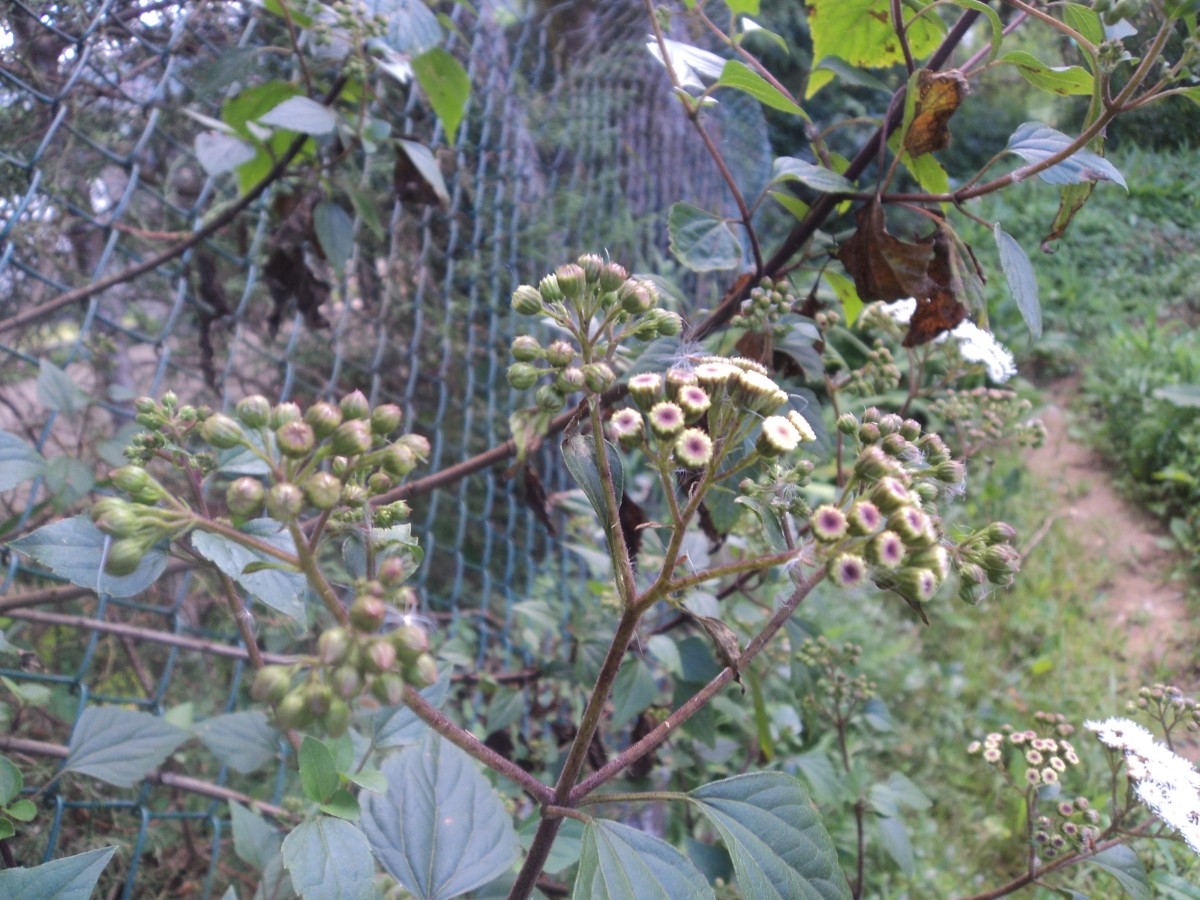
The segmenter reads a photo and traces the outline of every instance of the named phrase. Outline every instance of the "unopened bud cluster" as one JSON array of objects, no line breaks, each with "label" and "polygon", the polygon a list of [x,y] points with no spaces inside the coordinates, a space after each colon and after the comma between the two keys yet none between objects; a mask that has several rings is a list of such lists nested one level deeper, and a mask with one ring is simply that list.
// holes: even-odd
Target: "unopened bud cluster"
[{"label": "unopened bud cluster", "polygon": [[1128,702],[1127,709],[1132,714],[1143,714],[1162,726],[1168,735],[1181,723],[1190,733],[1200,731],[1200,704],[1194,699],[1185,695],[1181,689],[1172,685],[1157,683],[1150,686],[1144,686],[1139,689],[1136,700]]},{"label": "unopened bud cluster", "polygon": [[876,339],[872,348],[867,354],[865,362],[858,368],[851,371],[845,389],[850,392],[859,396],[868,396],[884,394],[899,386],[901,378],[901,371],[894,361],[894,357],[889,347],[880,339]]},{"label": "unopened bud cluster", "polygon": [[660,297],[653,282],[634,278],[619,264],[607,262],[596,254],[583,254],[576,263],[565,264],[543,278],[536,287],[523,284],[513,292],[512,307],[520,315],[548,318],[569,334],[545,346],[532,335],[518,335],[510,349],[515,360],[506,373],[511,386],[519,390],[536,389],[535,400],[538,409],[546,414],[561,411],[569,395],[579,392],[602,394],[615,384],[616,376],[610,364],[612,351],[625,338],[646,341],[679,333],[682,323],[677,314],[659,308]]},{"label": "unopened bud cluster", "polygon": [[768,376],[763,366],[745,358],[701,357],[691,366],[670,368],[665,374],[643,373],[631,377],[628,388],[635,405],[618,410],[608,421],[611,437],[624,449],[642,448],[652,457],[687,469],[702,470],[719,463],[724,453],[757,427],[758,433],[755,449],[759,457],[771,459],[794,455],[801,445],[815,441],[815,434],[806,420],[795,411],[777,412],[787,401],[787,394]]},{"label": "unopened bud cluster", "polygon": [[1012,547],[1013,529],[999,522],[980,530],[954,548],[943,535],[937,501],[944,494],[960,491],[966,472],[937,434],[924,432],[919,422],[869,408],[860,419],[847,412],[836,421],[839,432],[853,439],[859,450],[842,503],[818,506],[809,518],[811,532],[822,552],[831,580],[840,587],[857,587],[869,579],[882,589],[895,591],[911,603],[929,601],[953,572],[959,572],[961,597],[971,600],[986,582],[1008,585],[1019,566],[1019,553]]},{"label": "unopened bud cluster", "polygon": [[751,290],[747,298],[741,304],[741,318],[738,324],[743,324],[750,330],[763,335],[769,334],[775,337],[781,337],[786,333],[787,327],[782,321],[783,316],[793,311],[796,304],[796,298],[791,289],[790,282],[784,278],[774,282],[771,278],[763,278],[758,285]]},{"label": "unopened bud cluster", "polygon": [[[361,583],[349,611],[350,625],[323,630],[317,642],[315,656],[305,662],[288,665],[267,665],[258,671],[250,688],[254,699],[271,705],[280,729],[319,727],[332,736],[342,735],[349,727],[352,701],[368,694],[385,707],[400,705],[409,686],[420,690],[436,681],[437,671],[426,630],[407,620],[387,600],[398,595],[397,586],[403,575],[402,566],[390,565],[401,561],[391,557],[380,566],[380,579]],[[404,624],[382,633],[381,628],[398,620]]]},{"label": "unopened bud cluster", "polygon": [[805,641],[796,652],[796,660],[812,672],[812,688],[801,699],[802,705],[830,721],[845,723],[864,705],[876,696],[878,686],[864,674],[853,674],[851,670],[857,667],[862,655],[862,646],[851,643],[837,644],[823,636]]},{"label": "unopened bud cluster", "polygon": [[947,431],[958,436],[963,445],[959,450],[965,457],[973,456],[983,448],[1014,440],[1022,447],[1040,447],[1044,441],[1046,432],[1041,420],[1027,418],[1032,408],[1030,401],[1020,397],[1013,391],[1004,389],[979,387],[969,390],[947,392],[931,405],[931,414],[947,424]]}]

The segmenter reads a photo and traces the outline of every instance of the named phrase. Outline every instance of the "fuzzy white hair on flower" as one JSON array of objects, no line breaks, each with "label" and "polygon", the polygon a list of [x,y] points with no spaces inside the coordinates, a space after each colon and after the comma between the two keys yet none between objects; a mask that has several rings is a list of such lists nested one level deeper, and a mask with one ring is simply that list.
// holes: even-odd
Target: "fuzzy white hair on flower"
[{"label": "fuzzy white hair on flower", "polygon": [[[992,333],[980,328],[969,320],[965,320],[950,331],[942,333],[934,339],[934,343],[942,343],[952,336],[957,342],[959,353],[968,362],[981,364],[986,368],[989,378],[995,383],[1003,383],[1016,374],[1017,370],[1012,353],[999,342]],[[915,298],[906,298],[882,305],[882,311],[899,325],[909,325],[918,305]]]},{"label": "fuzzy white hair on flower", "polygon": [[1179,833],[1192,850],[1200,854],[1200,773],[1186,760],[1155,740],[1150,732],[1140,725],[1128,719],[1112,718],[1099,722],[1085,722],[1085,727],[1094,732],[1099,740],[1109,748],[1121,750],[1125,754],[1128,774],[1139,797],[1156,816]]}]

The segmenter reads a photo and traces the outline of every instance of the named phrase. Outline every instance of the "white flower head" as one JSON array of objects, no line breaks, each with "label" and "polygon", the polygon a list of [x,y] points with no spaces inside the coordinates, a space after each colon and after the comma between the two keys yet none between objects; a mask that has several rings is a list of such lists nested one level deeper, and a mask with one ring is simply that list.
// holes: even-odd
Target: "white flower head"
[{"label": "white flower head", "polygon": [[[991,380],[995,383],[1003,383],[1013,376],[1017,371],[1012,353],[995,339],[992,333],[980,328],[969,320],[965,320],[952,330],[938,335],[934,342],[941,343],[952,337],[957,341],[958,351],[966,362],[983,364]],[[899,325],[909,325],[917,307],[917,301],[913,298],[905,298],[881,305],[882,311]]]}]

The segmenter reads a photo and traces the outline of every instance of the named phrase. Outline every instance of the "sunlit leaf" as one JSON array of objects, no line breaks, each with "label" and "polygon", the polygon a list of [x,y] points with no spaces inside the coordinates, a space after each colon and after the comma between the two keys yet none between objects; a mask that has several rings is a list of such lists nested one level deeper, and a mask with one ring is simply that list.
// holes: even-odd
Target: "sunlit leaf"
[{"label": "sunlit leaf", "polygon": [[208,175],[215,176],[234,169],[254,158],[258,151],[256,147],[238,136],[214,131],[206,131],[197,135],[194,142],[194,150],[198,160]]},{"label": "sunlit leaf", "polygon": [[718,86],[734,88],[751,96],[766,106],[795,115],[807,117],[803,110],[788,96],[740,61],[730,60],[725,63],[720,77],[716,83]]},{"label": "sunlit leaf", "polygon": [[464,117],[470,90],[470,80],[465,70],[454,56],[441,47],[434,47],[413,58],[411,63],[414,75],[442,124],[447,142],[453,147],[460,123]]},{"label": "sunlit leaf", "polygon": [[1026,51],[1011,51],[998,59],[999,63],[1013,65],[1024,79],[1038,89],[1063,96],[1072,95],[1091,95],[1094,87],[1094,77],[1085,69],[1079,66],[1067,66],[1053,67],[1047,65]]},{"label": "sunlit leaf", "polygon": [[339,205],[323,199],[313,210],[313,227],[319,244],[324,255],[339,277],[343,274],[346,264],[354,250],[354,233],[352,220],[347,212]]},{"label": "sunlit leaf", "polygon": [[773,161],[772,183],[791,181],[797,181],[814,190],[823,193],[852,193],[857,190],[853,183],[833,170],[791,157],[779,157]]},{"label": "sunlit leaf", "polygon": [[307,97],[301,96],[294,96],[286,99],[263,114],[257,117],[257,121],[261,124],[310,135],[322,135],[332,133],[337,125],[337,114],[331,109]]},{"label": "sunlit leaf", "polygon": [[39,362],[39,372],[36,384],[38,401],[48,409],[69,415],[79,412],[86,408],[91,401],[87,394],[79,387],[68,373],[43,357]]},{"label": "sunlit leaf", "polygon": [[[839,57],[853,66],[883,68],[905,61],[893,24],[890,0],[810,0],[807,4],[809,25],[813,43],[813,59],[818,62],[829,56]],[[905,32],[913,58],[920,59],[933,52],[940,41],[944,26],[936,16],[924,15],[912,22]],[[911,12],[905,19],[906,24],[912,19]]]},{"label": "sunlit leaf", "polygon": [[[246,573],[246,568],[254,563],[280,563],[276,557],[247,547],[230,538],[208,532],[196,531],[190,536],[193,548],[266,605],[297,620],[303,620],[304,609],[301,597],[307,585],[306,577],[299,572],[276,569],[260,569]],[[244,524],[240,530],[285,552],[294,553],[295,549],[291,536],[279,523],[271,519],[256,519]]]}]

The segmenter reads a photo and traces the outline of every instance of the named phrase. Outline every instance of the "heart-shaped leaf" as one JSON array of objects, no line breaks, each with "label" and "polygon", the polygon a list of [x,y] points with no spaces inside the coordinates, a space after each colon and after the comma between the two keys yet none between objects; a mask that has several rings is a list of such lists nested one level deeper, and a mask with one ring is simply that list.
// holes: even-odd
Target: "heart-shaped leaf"
[{"label": "heart-shaped leaf", "polygon": [[189,736],[189,732],[148,713],[111,706],[93,706],[87,708],[79,718],[68,744],[68,754],[62,769],[90,776],[119,787],[132,787],[155,768]]},{"label": "heart-shaped leaf", "polygon": [[166,566],[167,556],[162,550],[151,549],[131,575],[113,576],[102,571],[105,548],[111,539],[99,530],[87,516],[77,516],[51,523],[10,544],[12,548],[31,557],[59,576],[78,586],[117,597],[130,597],[142,592],[157,580]]},{"label": "heart-shaped leaf", "polygon": [[321,816],[298,825],[282,842],[282,858],[295,890],[304,900],[373,900],[376,895],[374,884],[375,866],[367,839],[357,827],[343,819],[326,816]]},{"label": "heart-shaped leaf", "polygon": [[679,261],[694,271],[708,271],[733,269],[740,265],[743,257],[741,244],[737,236],[725,220],[704,210],[683,202],[676,202],[671,208],[668,220],[668,228],[671,250]]},{"label": "heart-shaped leaf", "polygon": [[714,898],[713,889],[687,857],[673,846],[658,838],[620,823],[594,819],[584,828],[579,867],[572,896],[592,900],[668,900]]},{"label": "heart-shaped leaf", "polygon": [[56,900],[88,900],[103,870],[115,852],[117,847],[108,847],[90,851],[62,859],[54,860],[32,868],[19,867],[0,871],[0,896],[15,898],[52,898]]}]

